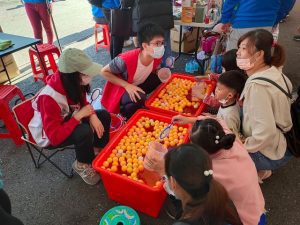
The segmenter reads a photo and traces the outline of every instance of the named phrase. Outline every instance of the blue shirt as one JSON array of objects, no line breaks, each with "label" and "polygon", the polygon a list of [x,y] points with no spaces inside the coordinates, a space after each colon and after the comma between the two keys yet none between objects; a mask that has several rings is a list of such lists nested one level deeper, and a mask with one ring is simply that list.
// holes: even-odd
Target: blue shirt
[{"label": "blue shirt", "polygon": [[119,8],[120,6],[120,0],[106,0],[102,1],[102,4],[103,8],[110,9]]},{"label": "blue shirt", "polygon": [[[281,0],[262,0],[264,1],[258,0],[226,0],[223,5],[221,23],[231,23],[233,28],[245,28],[266,27],[272,27],[276,20],[281,4]],[[239,7],[235,10],[234,10],[237,5]]]},{"label": "blue shirt", "polygon": [[276,25],[283,19],[287,16],[292,9],[295,4],[296,0],[281,0],[281,6],[277,16],[277,18],[275,22],[275,26]]},{"label": "blue shirt", "polygon": [[104,13],[103,15],[102,9],[96,6],[92,5],[92,15],[97,18],[105,18]]},{"label": "blue shirt", "polygon": [[[34,4],[39,3],[46,3],[46,0],[23,0],[24,3],[30,3]],[[50,1],[49,0],[49,2],[50,2]]]}]

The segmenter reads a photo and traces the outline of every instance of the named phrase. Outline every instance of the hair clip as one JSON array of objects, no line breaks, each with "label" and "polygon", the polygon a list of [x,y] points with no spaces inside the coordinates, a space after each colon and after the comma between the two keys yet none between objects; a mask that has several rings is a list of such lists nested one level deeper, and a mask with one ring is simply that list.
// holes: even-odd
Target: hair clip
[{"label": "hair clip", "polygon": [[206,176],[213,175],[213,170],[207,170],[205,171],[204,172],[205,177]]},{"label": "hair clip", "polygon": [[215,144],[219,144],[219,142],[220,136],[218,135],[216,135],[215,140]]}]

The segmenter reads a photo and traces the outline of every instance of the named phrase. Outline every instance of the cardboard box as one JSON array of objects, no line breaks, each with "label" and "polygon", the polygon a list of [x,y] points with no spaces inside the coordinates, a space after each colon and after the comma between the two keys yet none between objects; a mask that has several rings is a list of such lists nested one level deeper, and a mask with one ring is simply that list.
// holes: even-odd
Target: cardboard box
[{"label": "cardboard box", "polygon": [[[12,54],[4,57],[3,56],[3,60],[6,66],[6,68],[8,72],[10,79],[11,79],[16,76],[20,74],[18,67],[14,59]],[[0,83],[2,83],[8,81],[7,75],[6,75],[5,71],[1,72],[0,72]],[[0,59],[0,71],[1,71],[4,69],[3,65]],[[0,32],[2,32],[2,29],[0,25]]]},{"label": "cardboard box", "polygon": [[[16,76],[20,74],[20,73],[17,66],[15,61],[12,55],[8,55],[8,56],[3,57],[3,60],[6,66],[6,68],[8,72],[10,79],[11,79]],[[2,83],[8,81],[8,79],[5,71],[4,71],[0,73],[0,83]],[[1,72],[4,68],[2,63],[0,60],[0,70]]]},{"label": "cardboard box", "polygon": [[[186,52],[187,53],[196,51],[195,50],[195,46],[197,38],[197,29],[195,28],[191,31],[189,31],[183,34],[182,40],[182,44],[181,48],[182,52]],[[172,51],[177,52],[179,52],[179,36],[180,32],[178,29],[174,28],[171,31],[171,47]]]}]

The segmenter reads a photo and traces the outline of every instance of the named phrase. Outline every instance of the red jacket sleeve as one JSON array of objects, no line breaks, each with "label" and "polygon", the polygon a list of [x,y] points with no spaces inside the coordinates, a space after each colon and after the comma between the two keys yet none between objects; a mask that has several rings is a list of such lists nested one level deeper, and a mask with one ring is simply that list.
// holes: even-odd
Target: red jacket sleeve
[{"label": "red jacket sleeve", "polygon": [[40,96],[38,100],[38,108],[41,114],[42,121],[43,125],[43,128],[50,142],[53,146],[56,146],[60,144],[70,136],[75,128],[79,123],[79,121],[78,121],[73,117],[69,120],[65,122],[63,117],[61,115],[61,110],[58,104],[49,96],[47,96],[43,95],[45,96]]}]

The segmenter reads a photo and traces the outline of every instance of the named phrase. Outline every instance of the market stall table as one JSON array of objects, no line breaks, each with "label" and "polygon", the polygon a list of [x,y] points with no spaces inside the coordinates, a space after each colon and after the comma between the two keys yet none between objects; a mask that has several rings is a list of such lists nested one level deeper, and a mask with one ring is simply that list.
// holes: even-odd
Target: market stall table
[{"label": "market stall table", "polygon": [[[198,63],[200,65],[201,73],[202,74],[204,74],[204,63],[205,61],[202,62],[197,59],[197,51],[199,47],[199,40],[200,30],[208,29],[212,29],[216,23],[215,22],[207,23],[209,24],[203,23],[198,23],[194,22],[190,23],[185,23],[180,20],[174,20],[174,25],[178,25],[180,26],[179,41],[179,51],[177,57],[176,56],[175,61],[183,54],[189,54],[187,55],[194,54],[195,59]],[[197,37],[195,45],[195,52],[193,53],[188,53],[182,52],[182,26],[186,26],[195,27],[197,30]]]},{"label": "market stall table", "polygon": [[[37,46],[37,44],[42,43],[41,40],[33,38],[31,38],[15,35],[0,32],[0,39],[5,40],[11,40],[13,45],[10,47],[4,50],[0,51],[0,55],[1,61],[3,65],[3,69],[1,72],[5,71],[6,74],[8,79],[8,82],[11,83],[10,77],[5,64],[3,58],[4,57],[16,52],[25,48],[30,47],[34,48],[37,52],[40,59],[40,55]],[[45,71],[45,66],[42,62],[42,67]]]}]

